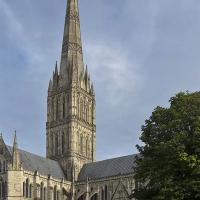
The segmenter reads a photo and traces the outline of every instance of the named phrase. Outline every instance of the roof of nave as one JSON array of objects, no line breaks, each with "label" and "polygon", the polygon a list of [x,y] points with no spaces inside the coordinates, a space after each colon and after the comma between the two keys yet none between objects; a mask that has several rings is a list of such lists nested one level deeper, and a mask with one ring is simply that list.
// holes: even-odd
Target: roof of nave
[{"label": "roof of nave", "polygon": [[81,171],[78,178],[79,181],[83,181],[87,179],[88,178],[92,180],[115,176],[119,175],[123,175],[133,173],[133,168],[135,159],[137,154],[133,154],[135,155],[130,155],[116,158],[100,161],[87,164],[85,164],[81,170]]},{"label": "roof of nave", "polygon": [[[30,171],[34,172],[38,170],[39,174],[47,176],[50,175],[53,177],[58,178],[65,178],[65,176],[58,162],[53,160],[42,157],[19,149],[21,163],[24,170]],[[8,146],[7,147],[11,154],[12,154],[12,147]]]}]

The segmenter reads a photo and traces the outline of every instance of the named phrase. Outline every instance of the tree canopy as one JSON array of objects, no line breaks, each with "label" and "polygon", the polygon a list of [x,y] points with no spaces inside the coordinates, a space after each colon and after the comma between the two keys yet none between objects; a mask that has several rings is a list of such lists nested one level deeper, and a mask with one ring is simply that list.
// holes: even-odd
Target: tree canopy
[{"label": "tree canopy", "polygon": [[134,167],[135,173],[135,178],[138,183],[133,195],[136,199],[140,200],[193,200],[200,199],[200,92],[191,93],[187,92],[181,92],[170,99],[170,108],[157,107],[153,112],[149,119],[145,121],[145,125],[142,128],[141,140],[143,145],[137,147],[140,153],[136,160],[136,166]]}]

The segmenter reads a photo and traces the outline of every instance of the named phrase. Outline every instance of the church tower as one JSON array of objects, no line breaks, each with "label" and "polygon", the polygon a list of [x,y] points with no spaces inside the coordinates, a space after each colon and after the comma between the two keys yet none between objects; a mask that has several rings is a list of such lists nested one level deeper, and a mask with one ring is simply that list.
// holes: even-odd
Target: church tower
[{"label": "church tower", "polygon": [[80,27],[80,22],[78,4],[78,0],[68,0],[66,14],[63,40],[61,56],[61,61],[59,69],[57,62],[53,73],[53,77],[50,81],[48,90],[47,111],[46,140],[46,153],[48,158],[58,161],[62,167],[68,180],[76,180],[82,166],[86,163],[95,161],[96,147],[96,136],[95,113],[95,94],[93,86],[90,80],[90,76],[87,69],[87,66],[84,67]]}]

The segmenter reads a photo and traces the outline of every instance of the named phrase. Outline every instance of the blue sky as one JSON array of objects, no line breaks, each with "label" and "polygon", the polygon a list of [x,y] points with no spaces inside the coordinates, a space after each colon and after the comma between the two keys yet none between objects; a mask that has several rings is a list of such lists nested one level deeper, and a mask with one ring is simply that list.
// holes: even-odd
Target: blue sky
[{"label": "blue sky", "polygon": [[[88,67],[95,86],[97,106],[97,160],[129,154],[137,152],[135,145],[139,143],[140,128],[156,106],[168,106],[168,99],[179,91],[196,91],[200,89],[200,0],[91,0],[80,0],[79,5],[80,9],[82,36],[84,48],[84,60]],[[18,1],[12,0],[0,0],[0,90],[1,94],[0,103],[0,128],[7,144],[12,144],[14,130],[17,130],[20,148],[45,156],[45,129],[47,88],[56,60],[60,60],[61,45],[64,23],[66,0],[22,0]]]}]

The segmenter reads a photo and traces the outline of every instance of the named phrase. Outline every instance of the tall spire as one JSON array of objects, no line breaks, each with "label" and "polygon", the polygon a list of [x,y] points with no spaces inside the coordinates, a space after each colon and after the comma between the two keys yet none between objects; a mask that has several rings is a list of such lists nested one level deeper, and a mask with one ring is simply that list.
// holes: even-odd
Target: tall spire
[{"label": "tall spire", "polygon": [[12,161],[12,169],[16,170],[20,170],[20,160],[18,148],[17,137],[16,131],[15,130],[14,139],[13,146]]},{"label": "tall spire", "polygon": [[[59,71],[56,66],[53,76],[52,82],[50,81],[48,93],[47,106],[47,116],[46,131],[47,143],[46,147],[47,151],[47,157],[59,162],[68,180],[73,181],[77,180],[79,172],[84,164],[91,162],[95,160],[96,136],[95,111],[95,98],[93,88],[91,88],[90,79],[88,69],[85,69],[83,59],[81,37],[79,13],[78,4],[78,0],[68,0],[66,13],[64,34],[63,39],[60,69]],[[87,144],[84,151],[80,151],[81,139],[78,142],[78,138],[84,138],[87,134]],[[58,141],[58,132],[62,133],[62,145],[55,145]],[[86,111],[84,116],[82,110]],[[67,140],[63,138],[68,138]]]},{"label": "tall spire", "polygon": [[[83,72],[84,68],[83,58],[82,47],[81,37],[80,24],[79,11],[78,4],[78,0],[68,0],[67,5],[64,33],[63,40],[62,49],[60,74],[62,75],[65,80],[67,76],[68,71],[69,73],[68,67],[71,66],[72,68],[76,68],[77,69],[72,69],[73,71],[76,70],[78,75],[80,76]],[[74,66],[72,66],[72,56],[73,58]]]},{"label": "tall spire", "polygon": [[14,151],[18,149],[17,136],[16,130],[15,129],[14,135],[13,148]]}]

